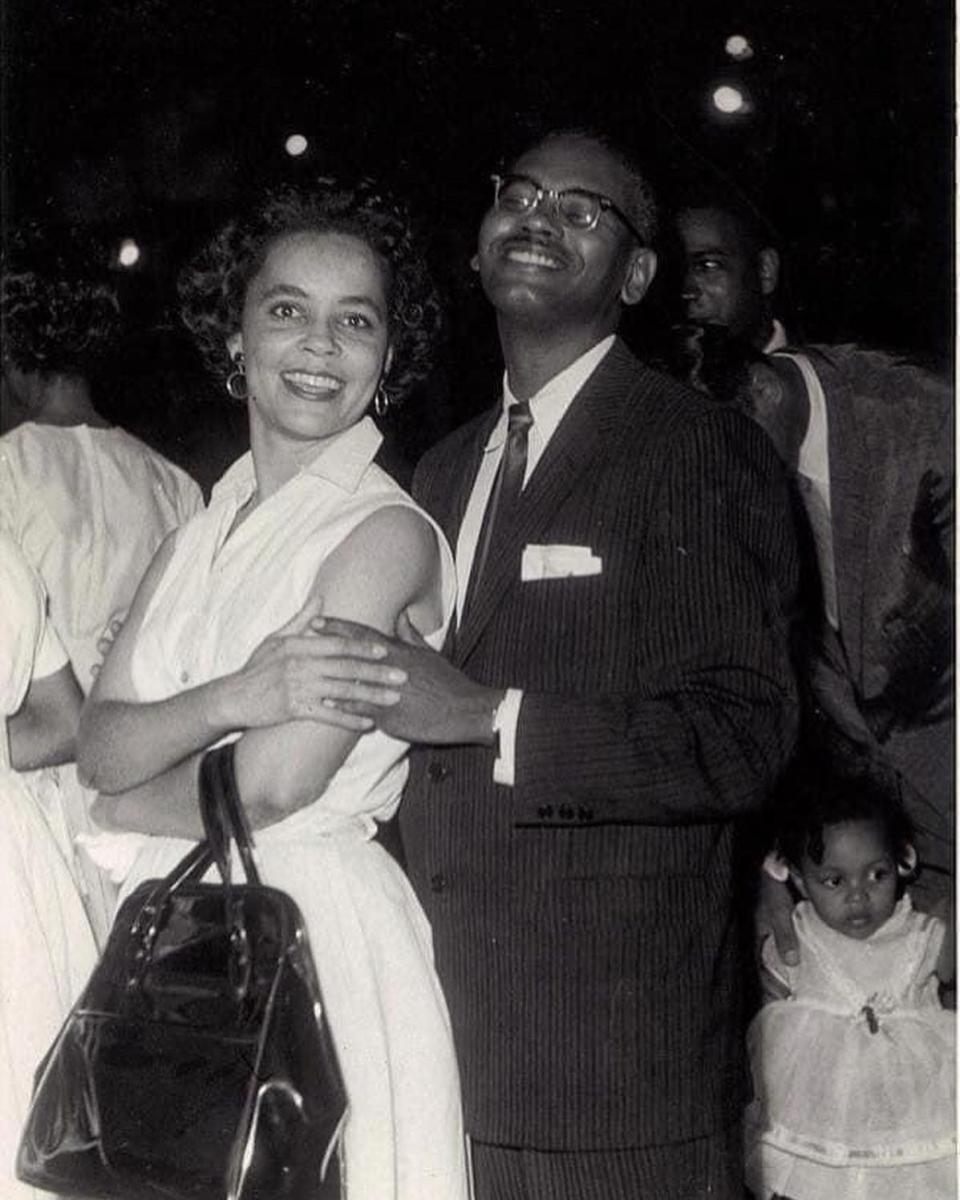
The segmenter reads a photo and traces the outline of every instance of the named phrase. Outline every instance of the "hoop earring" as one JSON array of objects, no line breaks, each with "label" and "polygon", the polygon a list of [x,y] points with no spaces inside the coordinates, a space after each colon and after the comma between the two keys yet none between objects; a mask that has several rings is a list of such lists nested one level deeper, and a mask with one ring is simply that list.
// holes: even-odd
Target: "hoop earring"
[{"label": "hoop earring", "polygon": [[390,408],[391,404],[390,398],[385,389],[382,383],[378,386],[373,403],[374,409],[376,416],[382,419],[386,416]]},{"label": "hoop earring", "polygon": [[249,394],[244,369],[244,357],[241,351],[233,357],[235,368],[225,380],[225,389],[232,399],[239,401],[247,400]]}]

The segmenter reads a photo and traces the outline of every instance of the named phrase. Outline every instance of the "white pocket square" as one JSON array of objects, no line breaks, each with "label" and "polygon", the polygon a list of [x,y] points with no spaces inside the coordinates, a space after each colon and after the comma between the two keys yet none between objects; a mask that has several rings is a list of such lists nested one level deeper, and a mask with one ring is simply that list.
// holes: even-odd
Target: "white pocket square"
[{"label": "white pocket square", "polygon": [[588,576],[602,573],[602,561],[588,546],[570,545],[547,545],[529,544],[523,550],[521,562],[521,581],[531,581],[578,576]]}]

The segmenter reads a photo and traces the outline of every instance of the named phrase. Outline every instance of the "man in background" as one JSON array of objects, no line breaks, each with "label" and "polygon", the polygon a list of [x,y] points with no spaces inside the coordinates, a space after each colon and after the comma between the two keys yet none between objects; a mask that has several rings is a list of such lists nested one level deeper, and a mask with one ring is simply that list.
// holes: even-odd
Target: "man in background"
[{"label": "man in background", "polygon": [[777,291],[780,278],[780,256],[767,223],[745,202],[730,196],[710,196],[688,200],[678,211],[674,222],[683,253],[682,300],[685,319],[698,324],[723,326],[767,354],[787,345],[787,332],[776,314]]}]

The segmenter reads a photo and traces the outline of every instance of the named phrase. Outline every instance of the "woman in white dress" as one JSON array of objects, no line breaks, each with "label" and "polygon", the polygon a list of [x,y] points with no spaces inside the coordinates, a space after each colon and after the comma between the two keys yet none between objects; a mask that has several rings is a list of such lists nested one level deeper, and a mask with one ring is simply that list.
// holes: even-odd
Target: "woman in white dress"
[{"label": "woman in white dress", "polygon": [[72,755],[81,695],[64,651],[46,620],[43,588],[13,542],[0,531],[0,853],[0,1089],[0,1194],[7,1200],[26,1200],[40,1194],[13,1178],[16,1150],[31,1096],[34,1073],[96,961],[93,936],[76,887],[56,840],[19,769],[40,769]]},{"label": "woman in white dress", "polygon": [[456,596],[452,557],[437,528],[373,461],[381,436],[366,412],[422,375],[440,311],[401,212],[368,185],[347,191],[327,184],[309,192],[273,192],[250,216],[227,225],[185,274],[181,288],[185,318],[209,356],[231,370],[225,385],[232,396],[246,398],[252,450],[230,468],[215,489],[208,510],[166,540],[143,581],[126,622],[98,677],[82,719],[79,760],[82,777],[101,794],[94,814],[105,828],[152,835],[113,844],[136,851],[123,893],[144,878],[165,873],[202,832],[197,806],[197,764],[204,749],[235,735],[239,792],[254,827],[263,880],[288,891],[304,915],[349,1098],[341,1167],[348,1200],[459,1200],[466,1192],[458,1081],[445,1004],[433,967],[430,931],[409,884],[391,857],[372,839],[377,823],[396,811],[406,771],[404,746],[345,714],[340,727],[311,719],[320,703],[275,632],[303,629],[318,611],[352,617],[388,632],[404,614],[434,646],[442,642]]},{"label": "woman in white dress", "polygon": [[[94,381],[101,362],[118,340],[121,319],[116,291],[97,249],[76,231],[52,236],[39,225],[28,224],[5,239],[0,294],[4,342],[0,426],[0,527],[10,535],[43,583],[49,598],[50,620],[67,653],[80,687],[88,693],[102,655],[97,645],[107,628],[123,619],[144,574],[165,535],[204,507],[199,487],[185,472],[97,411]],[[74,845],[76,835],[90,829],[88,810],[93,799],[79,788],[72,764],[59,768],[54,790],[39,796],[56,828],[101,941],[108,930],[116,895]]]}]

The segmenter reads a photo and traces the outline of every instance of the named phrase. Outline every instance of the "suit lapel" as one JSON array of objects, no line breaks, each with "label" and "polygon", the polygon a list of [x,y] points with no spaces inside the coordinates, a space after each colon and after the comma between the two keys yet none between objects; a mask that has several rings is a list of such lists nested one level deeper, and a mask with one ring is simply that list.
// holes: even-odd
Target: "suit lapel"
[{"label": "suit lapel", "polygon": [[455,660],[463,664],[519,574],[522,549],[537,538],[600,449],[618,427],[621,408],[638,372],[637,362],[619,339],[568,407],[527,484],[510,520],[487,560],[487,568],[470,597],[456,641]]}]

